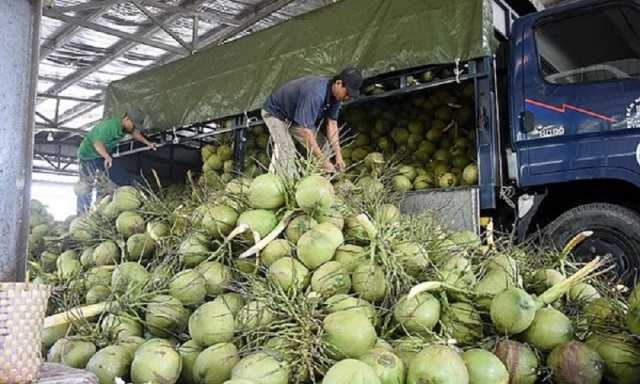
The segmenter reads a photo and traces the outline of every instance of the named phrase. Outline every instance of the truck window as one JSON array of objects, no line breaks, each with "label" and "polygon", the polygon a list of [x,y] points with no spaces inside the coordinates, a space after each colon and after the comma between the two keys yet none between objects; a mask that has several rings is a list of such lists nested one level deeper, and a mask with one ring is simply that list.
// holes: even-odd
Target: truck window
[{"label": "truck window", "polygon": [[640,80],[640,14],[637,9],[620,4],[612,4],[601,8],[589,10],[585,12],[541,22],[537,27],[535,34],[538,53],[539,67],[543,78],[548,82],[554,84],[573,84],[634,78]]}]

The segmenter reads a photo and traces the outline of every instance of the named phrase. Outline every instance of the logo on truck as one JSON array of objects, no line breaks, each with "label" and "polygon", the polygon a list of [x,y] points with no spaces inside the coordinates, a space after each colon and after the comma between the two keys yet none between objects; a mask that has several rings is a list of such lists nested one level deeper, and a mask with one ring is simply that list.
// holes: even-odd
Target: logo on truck
[{"label": "logo on truck", "polygon": [[630,103],[626,110],[626,116],[627,128],[640,128],[640,97],[639,97]]}]

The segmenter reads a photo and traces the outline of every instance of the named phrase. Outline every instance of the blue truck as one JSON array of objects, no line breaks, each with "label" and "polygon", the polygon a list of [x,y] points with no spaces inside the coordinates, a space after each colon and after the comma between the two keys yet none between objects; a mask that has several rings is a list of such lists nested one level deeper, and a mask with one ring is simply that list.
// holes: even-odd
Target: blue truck
[{"label": "blue truck", "polygon": [[[611,255],[621,276],[633,277],[640,266],[640,0],[581,1],[540,11],[515,11],[513,5],[499,0],[432,1],[398,0],[391,2],[378,1],[344,0],[301,18],[199,54],[192,60],[187,59],[113,83],[107,91],[107,114],[114,114],[131,100],[141,102],[144,109],[162,111],[153,126],[161,131],[171,127],[199,127],[195,138],[217,133],[205,123],[221,118],[231,118],[236,135],[236,158],[242,158],[244,133],[259,121],[250,119],[276,84],[298,75],[353,62],[364,69],[367,84],[395,80],[399,87],[368,97],[358,103],[463,81],[474,83],[479,186],[409,194],[404,209],[409,210],[449,206],[453,215],[460,215],[460,225],[477,231],[483,218],[490,218],[494,226],[513,233],[520,242],[536,237],[546,244],[561,248],[582,230],[594,233],[573,250],[574,257],[585,260],[598,255]],[[410,86],[408,79],[431,68],[451,67],[455,76]],[[346,14],[350,24],[323,36],[313,28]],[[236,79],[256,85],[251,88],[226,85]],[[202,70],[205,59],[221,73]],[[166,104],[167,94],[185,91]],[[256,73],[274,73],[267,78],[251,78]],[[446,29],[444,40],[434,36]],[[325,48],[326,55],[313,54]],[[379,28],[369,33],[364,28]],[[416,24],[417,17],[426,19]]]}]

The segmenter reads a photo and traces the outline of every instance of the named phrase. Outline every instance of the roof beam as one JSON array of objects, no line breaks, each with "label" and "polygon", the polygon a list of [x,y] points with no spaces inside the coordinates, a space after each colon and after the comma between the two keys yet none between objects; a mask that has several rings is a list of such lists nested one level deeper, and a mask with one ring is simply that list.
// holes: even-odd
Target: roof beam
[{"label": "roof beam", "polygon": [[119,4],[129,3],[132,0],[103,0],[101,1],[97,1],[91,2],[70,6],[55,6],[51,9],[61,12],[73,12],[84,11],[97,8],[104,7],[108,7]]},{"label": "roof beam", "polygon": [[181,7],[173,6],[168,4],[153,0],[139,0],[142,4],[153,7],[166,10],[175,13],[182,14],[186,16],[197,16],[203,19],[231,26],[235,26],[239,25],[238,21],[234,19],[218,15],[208,12],[203,12],[192,9],[185,7]]},{"label": "roof beam", "polygon": [[79,102],[88,103],[102,103],[103,101],[102,99],[96,98],[83,98],[67,96],[57,95],[49,95],[41,93],[40,92],[37,96],[37,97],[42,98],[49,98],[59,100],[75,101]]},{"label": "roof beam", "polygon": [[141,2],[137,1],[133,1],[133,4],[144,14],[155,23],[164,31],[168,34],[177,42],[183,47],[187,50],[191,52],[193,51],[192,47],[190,46],[166,25],[159,19],[148,10]]},{"label": "roof beam", "polygon": [[[100,61],[84,69],[78,71],[64,79],[58,82],[47,91],[46,94],[56,95],[79,81],[96,72],[115,59],[121,56],[128,51],[136,46],[136,43],[132,42],[122,42],[114,46],[114,51],[109,55],[105,57]],[[160,28],[154,25],[154,26],[138,34],[141,36],[148,37],[158,32]],[[182,16],[174,14],[163,19],[164,23],[169,24]],[[207,0],[188,0],[192,3],[193,7]]]},{"label": "roof beam", "polygon": [[115,36],[139,43],[182,55],[187,55],[191,52],[185,49],[179,48],[166,44],[154,41],[148,38],[141,37],[137,35],[127,33],[119,30],[104,26],[88,21],[86,21],[80,18],[72,17],[56,11],[44,8],[43,11],[44,16],[66,22],[70,24],[75,24],[88,29]]},{"label": "roof beam", "polygon": [[79,104],[73,107],[67,111],[61,116],[59,118],[58,124],[61,125],[69,122],[89,112],[102,106],[102,104],[88,104],[82,103],[84,104]]},{"label": "roof beam", "polygon": [[[60,32],[54,36],[49,44],[43,44],[40,49],[40,61],[41,61],[48,57],[52,52],[61,47],[71,39],[81,27],[74,25],[68,25]],[[103,7],[84,17],[88,21],[93,21],[104,13],[109,7]]]}]

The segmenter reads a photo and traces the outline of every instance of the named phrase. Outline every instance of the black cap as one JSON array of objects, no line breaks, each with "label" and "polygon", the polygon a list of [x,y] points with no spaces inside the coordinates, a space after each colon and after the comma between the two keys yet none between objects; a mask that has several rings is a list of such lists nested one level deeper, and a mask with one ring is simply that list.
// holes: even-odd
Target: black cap
[{"label": "black cap", "polygon": [[352,67],[348,67],[343,70],[339,75],[340,80],[342,80],[343,84],[347,89],[348,93],[351,98],[360,98],[360,89],[363,83],[363,77],[361,73],[357,69]]}]

